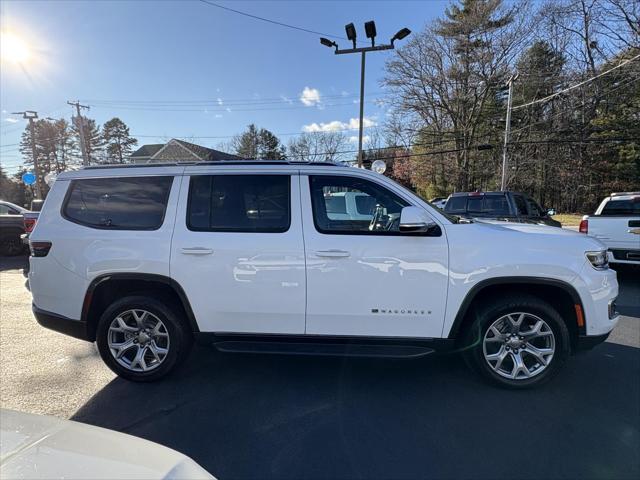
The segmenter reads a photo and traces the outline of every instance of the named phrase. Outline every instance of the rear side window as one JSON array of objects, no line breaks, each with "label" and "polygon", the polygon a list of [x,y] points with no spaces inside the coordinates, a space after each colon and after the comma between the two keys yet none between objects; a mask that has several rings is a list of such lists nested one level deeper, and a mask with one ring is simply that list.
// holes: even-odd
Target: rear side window
[{"label": "rear side window", "polygon": [[286,175],[201,175],[203,176],[191,176],[187,217],[187,225],[190,230],[198,231],[282,233],[288,231],[290,224],[290,176]]},{"label": "rear side window", "polygon": [[611,200],[606,203],[600,215],[605,216],[640,216],[640,197],[635,197],[635,198],[620,200]]},{"label": "rear side window", "polygon": [[450,198],[445,207],[445,212],[458,213],[468,213],[474,215],[495,216],[510,215],[509,205],[505,194],[480,194],[482,195],[459,196]]},{"label": "rear side window", "polygon": [[70,185],[63,209],[63,215],[66,219],[76,223],[94,228],[121,230],[156,230],[162,225],[173,180],[171,176],[157,177],[127,177],[73,180]]}]

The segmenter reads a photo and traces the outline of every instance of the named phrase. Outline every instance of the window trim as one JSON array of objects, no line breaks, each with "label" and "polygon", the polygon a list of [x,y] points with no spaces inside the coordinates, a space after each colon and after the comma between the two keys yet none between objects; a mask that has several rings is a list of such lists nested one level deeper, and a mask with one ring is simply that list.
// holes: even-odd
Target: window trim
[{"label": "window trim", "polygon": [[314,174],[308,173],[309,199],[311,205],[311,213],[315,230],[320,234],[325,235],[340,235],[363,236],[381,236],[388,237],[392,236],[415,237],[433,237],[442,235],[442,230],[437,222],[433,221],[438,225],[437,231],[431,232],[417,232],[383,231],[327,231],[322,229],[317,223],[316,208],[313,199],[313,193],[312,182],[314,177],[320,177],[347,178],[351,180],[355,179],[371,183],[384,190],[406,203],[406,206],[417,206],[408,200],[380,183],[368,178],[354,175],[339,175],[331,173],[323,174]]},{"label": "window trim", "polygon": [[[88,228],[97,230],[118,231],[156,231],[162,228],[165,222],[169,199],[175,183],[177,175],[162,175],[129,176],[113,177],[109,176],[101,177],[77,178],[69,181],[69,185],[65,194],[60,210],[61,217],[72,223]],[[164,201],[164,207],[159,225],[156,227],[123,227],[103,226],[86,223],[71,217],[66,213],[67,206],[75,186],[79,182],[90,180],[115,180],[129,178],[171,178],[172,180],[167,192]]]},{"label": "window trim", "polygon": [[[185,225],[188,230],[193,232],[216,233],[238,233],[261,234],[280,234],[289,232],[291,228],[292,210],[292,187],[291,187],[293,176],[291,173],[274,172],[275,173],[249,173],[233,172],[217,173],[213,172],[211,173],[201,173],[185,174],[188,178],[187,203],[185,215]],[[288,177],[288,183],[287,196],[288,194],[287,224],[286,228],[282,228],[266,230],[250,230],[242,229],[193,227],[190,223],[190,216],[192,201],[192,193],[193,185],[192,178],[197,177],[221,177],[224,176],[252,176],[256,177],[273,176]]]}]

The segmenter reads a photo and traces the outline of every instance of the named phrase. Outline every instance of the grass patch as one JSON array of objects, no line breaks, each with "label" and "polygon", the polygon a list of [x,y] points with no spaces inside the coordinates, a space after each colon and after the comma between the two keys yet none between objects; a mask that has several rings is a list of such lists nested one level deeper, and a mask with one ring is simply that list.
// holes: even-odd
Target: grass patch
[{"label": "grass patch", "polygon": [[552,217],[553,219],[561,222],[563,226],[579,226],[581,219],[582,221],[583,214],[557,214]]}]

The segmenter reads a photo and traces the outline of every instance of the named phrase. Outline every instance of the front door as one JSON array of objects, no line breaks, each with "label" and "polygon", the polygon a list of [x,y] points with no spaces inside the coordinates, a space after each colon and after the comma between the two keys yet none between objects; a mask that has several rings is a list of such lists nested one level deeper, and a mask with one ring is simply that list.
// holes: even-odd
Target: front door
[{"label": "front door", "polygon": [[[300,180],[301,185],[307,265],[307,297],[306,334],[393,337],[441,337],[446,302],[448,275],[448,249],[444,231],[440,229],[439,236],[421,236],[399,232],[401,209],[411,204],[395,187],[352,173],[342,175],[301,175]],[[356,203],[356,210],[348,206],[352,198]]]},{"label": "front door", "polygon": [[304,334],[305,290],[304,251],[300,210],[298,177],[287,172],[249,173],[235,169],[223,172],[200,166],[188,168],[182,184],[179,207],[172,244],[171,275],[184,289],[201,331],[216,332],[267,333]]}]

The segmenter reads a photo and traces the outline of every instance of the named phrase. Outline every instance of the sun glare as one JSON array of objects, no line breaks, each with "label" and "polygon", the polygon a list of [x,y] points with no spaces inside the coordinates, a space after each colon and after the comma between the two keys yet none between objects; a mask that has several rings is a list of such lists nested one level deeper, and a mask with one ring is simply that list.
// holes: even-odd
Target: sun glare
[{"label": "sun glare", "polygon": [[19,37],[11,33],[3,33],[0,34],[0,58],[4,61],[19,64],[23,64],[27,63],[31,55],[29,47],[27,43]]}]

